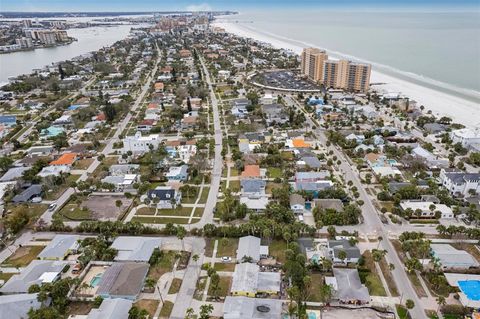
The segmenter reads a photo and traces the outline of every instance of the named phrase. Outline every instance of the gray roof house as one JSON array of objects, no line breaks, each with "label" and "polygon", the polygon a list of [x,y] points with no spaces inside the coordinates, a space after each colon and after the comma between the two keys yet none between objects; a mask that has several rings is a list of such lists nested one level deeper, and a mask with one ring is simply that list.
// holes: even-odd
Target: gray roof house
[{"label": "gray roof house", "polygon": [[104,298],[122,298],[131,300],[135,300],[142,290],[149,267],[149,263],[139,262],[114,262],[111,266],[106,269],[101,278],[96,294]]},{"label": "gray roof house", "polygon": [[119,164],[115,165],[111,165],[109,169],[110,175],[117,176],[121,176],[129,174],[135,174],[139,172],[140,166],[141,165],[135,164]]},{"label": "gray roof house", "polygon": [[129,319],[129,311],[132,306],[132,301],[130,300],[119,298],[109,299],[104,300],[98,309],[92,309],[86,318],[87,319]]},{"label": "gray roof house", "polygon": [[305,210],[305,200],[301,195],[297,194],[291,194],[290,197],[290,207],[294,213],[303,213]]},{"label": "gray roof house", "polygon": [[13,197],[12,201],[15,203],[23,203],[28,201],[33,198],[41,195],[42,191],[42,186],[37,184],[30,186],[19,194]]},{"label": "gray roof house", "polygon": [[277,104],[271,104],[267,105],[263,105],[261,110],[265,113],[266,119],[267,124],[270,125],[273,123],[279,124],[283,124],[289,121],[289,118],[284,109],[283,105]]},{"label": "gray roof house", "polygon": [[21,178],[24,172],[30,169],[29,167],[12,167],[14,168],[10,168],[0,179],[0,182],[3,182],[16,180]]},{"label": "gray roof house", "polygon": [[176,191],[176,189],[170,186],[157,186],[156,188],[147,192],[147,196],[152,202],[157,202],[157,207],[167,209],[173,208],[180,202],[182,197],[180,192]]},{"label": "gray roof house", "polygon": [[273,299],[251,298],[240,296],[235,297],[231,296],[226,296],[223,309],[223,319],[280,319],[282,316],[283,306],[283,302],[277,299]]},{"label": "gray roof house", "polygon": [[260,272],[260,268],[258,265],[250,263],[242,263],[236,265],[235,270],[233,274],[231,290],[232,295],[241,295],[251,297],[255,297],[257,293],[278,294],[280,290],[281,280],[281,276],[279,272]]},{"label": "gray roof house", "polygon": [[35,309],[39,309],[43,304],[37,300],[37,293],[31,294],[25,293],[27,294],[22,294],[6,295],[0,296],[0,319],[21,319],[28,318],[28,312],[31,308]]},{"label": "gray roof house", "polygon": [[63,261],[33,260],[30,264],[21,271],[20,274],[14,275],[0,288],[0,292],[5,294],[18,293],[27,293],[30,286],[37,284],[52,282],[56,281],[60,276],[62,270],[67,264],[67,262]]},{"label": "gray roof house", "polygon": [[[328,240],[328,249],[329,255],[335,263],[357,263],[361,256],[359,248],[355,245],[351,245],[349,241],[345,239],[340,240]],[[340,257],[340,252],[343,251],[346,253],[346,259],[342,260]]]},{"label": "gray roof house", "polygon": [[316,157],[314,156],[306,156],[301,158],[301,161],[305,163],[305,166],[307,166],[310,168],[317,169],[321,167],[322,165],[321,161]]},{"label": "gray roof house", "polygon": [[334,268],[333,272],[336,283],[335,296],[338,300],[345,302],[357,302],[366,303],[370,302],[370,296],[367,288],[361,283],[359,275],[357,269],[339,268]]},{"label": "gray roof house", "polygon": [[242,194],[263,194],[265,193],[266,181],[259,179],[243,179],[240,181],[242,190]]},{"label": "gray roof house", "polygon": [[236,258],[239,263],[246,256],[252,258],[253,262],[258,262],[261,258],[265,258],[269,255],[268,246],[261,246],[261,239],[257,237],[253,236],[244,236],[239,239],[239,243],[238,245]]},{"label": "gray roof house", "polygon": [[111,248],[117,249],[117,255],[115,258],[116,261],[141,261],[148,262],[155,248],[159,248],[161,244],[161,239],[153,237],[122,236],[117,238],[112,242]]},{"label": "gray roof house", "polygon": [[431,244],[431,250],[434,257],[437,258],[444,269],[453,269],[451,268],[460,269],[466,269],[479,267],[478,261],[471,255],[467,251],[461,250],[455,248],[449,244]]},{"label": "gray roof house", "polygon": [[65,235],[59,234],[54,237],[50,242],[42,251],[38,256],[40,259],[49,260],[63,260],[67,255],[71,253],[75,253],[78,249],[80,245],[79,245],[78,241],[80,237],[77,235]]}]

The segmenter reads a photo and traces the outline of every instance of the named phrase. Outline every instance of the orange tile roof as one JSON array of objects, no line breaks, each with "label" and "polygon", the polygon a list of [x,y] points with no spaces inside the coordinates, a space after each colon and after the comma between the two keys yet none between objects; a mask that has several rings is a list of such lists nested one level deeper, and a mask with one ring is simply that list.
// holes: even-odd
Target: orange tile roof
[{"label": "orange tile roof", "polygon": [[147,107],[149,109],[153,109],[158,108],[158,104],[154,103],[149,103]]},{"label": "orange tile roof", "polygon": [[310,144],[305,142],[304,139],[294,139],[293,138],[292,143],[295,148],[308,148],[312,146]]},{"label": "orange tile roof", "polygon": [[163,90],[164,86],[165,85],[161,82],[157,82],[156,84],[155,82],[154,88],[157,90]]},{"label": "orange tile roof", "polygon": [[243,177],[260,177],[260,166],[258,165],[246,165],[244,168],[244,170],[241,175]]},{"label": "orange tile roof", "polygon": [[71,165],[75,162],[77,155],[76,153],[66,153],[62,155],[57,159],[51,162],[50,161],[50,165]]},{"label": "orange tile roof", "polygon": [[369,153],[365,155],[365,158],[370,162],[375,162],[379,159],[381,155],[379,154],[373,153]]}]

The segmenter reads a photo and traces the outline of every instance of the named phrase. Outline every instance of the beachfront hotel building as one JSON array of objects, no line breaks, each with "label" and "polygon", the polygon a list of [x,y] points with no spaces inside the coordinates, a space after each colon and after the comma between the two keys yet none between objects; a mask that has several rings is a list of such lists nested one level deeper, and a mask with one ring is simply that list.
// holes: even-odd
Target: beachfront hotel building
[{"label": "beachfront hotel building", "polygon": [[354,92],[364,92],[368,91],[370,82],[371,66],[368,64],[353,62],[346,60],[327,60],[325,62],[324,69],[323,84],[328,88],[342,89]]},{"label": "beachfront hotel building", "polygon": [[311,80],[322,84],[327,88],[342,89],[353,92],[364,92],[368,91],[370,80],[371,66],[368,64],[354,62],[346,60],[329,60],[327,53],[323,50],[316,48],[304,48],[301,57],[301,73],[306,76]]},{"label": "beachfront hotel building", "polygon": [[324,68],[324,63],[328,60],[328,56],[325,51],[317,48],[304,48],[302,53],[301,64],[301,70],[302,74],[306,75],[309,79],[318,82],[323,80]]}]

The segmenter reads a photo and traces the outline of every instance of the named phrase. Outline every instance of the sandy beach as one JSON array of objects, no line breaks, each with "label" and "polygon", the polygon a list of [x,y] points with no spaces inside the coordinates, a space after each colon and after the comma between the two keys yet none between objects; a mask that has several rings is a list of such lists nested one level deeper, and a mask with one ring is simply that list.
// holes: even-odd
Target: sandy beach
[{"label": "sandy beach", "polygon": [[[437,116],[450,116],[455,122],[460,123],[468,127],[480,127],[480,104],[435,89],[430,88],[414,83],[380,72],[372,67],[371,83],[382,83],[382,85],[374,85],[378,89],[390,92],[399,92],[418,102],[418,105],[424,105],[426,110],[430,110]],[[269,43],[275,47],[290,50],[298,54],[300,54],[304,46],[297,44],[290,43],[286,40],[282,40],[262,33],[258,33],[250,28],[242,27],[242,24],[223,22],[214,22],[213,25],[224,29],[228,32],[244,37],[255,39],[264,42]]]}]

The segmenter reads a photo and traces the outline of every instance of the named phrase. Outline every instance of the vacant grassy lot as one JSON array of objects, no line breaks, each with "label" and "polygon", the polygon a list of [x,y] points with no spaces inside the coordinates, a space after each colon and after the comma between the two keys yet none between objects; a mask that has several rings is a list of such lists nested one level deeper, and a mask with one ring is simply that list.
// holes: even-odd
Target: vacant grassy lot
[{"label": "vacant grassy lot", "polygon": [[218,241],[217,253],[216,256],[218,257],[222,257],[226,256],[231,257],[235,257],[238,246],[238,239],[228,238],[220,238]]},{"label": "vacant grassy lot", "polygon": [[[142,223],[153,224],[164,224],[168,223],[181,224],[188,224],[189,219],[187,218],[162,217],[136,217],[136,216],[132,218],[133,221],[137,221]],[[197,222],[201,219],[197,218],[193,218],[191,222],[192,224]]]},{"label": "vacant grassy lot", "polygon": [[89,208],[81,208],[78,203],[71,202],[71,201],[64,206],[63,206],[61,210],[58,212],[59,214],[67,219],[74,220],[90,219],[92,218],[91,213],[88,209]]},{"label": "vacant grassy lot", "polygon": [[267,176],[270,178],[281,178],[283,177],[283,173],[281,168],[273,167],[268,167],[267,170]]},{"label": "vacant grassy lot", "polygon": [[133,305],[140,309],[144,309],[148,312],[150,317],[148,318],[153,318],[160,302],[159,300],[147,299],[141,299],[134,303]]},{"label": "vacant grassy lot", "polygon": [[391,272],[384,257],[380,262],[380,266],[383,274],[387,283],[389,290],[392,296],[397,297],[395,296],[399,296],[399,293],[396,285]]},{"label": "vacant grassy lot", "polygon": [[277,259],[277,261],[283,264],[286,260],[285,254],[286,246],[286,242],[281,240],[272,240],[269,246],[269,254]]},{"label": "vacant grassy lot", "polygon": [[192,211],[192,207],[184,207],[182,206],[181,208],[177,207],[176,209],[159,209],[157,213],[157,216],[190,216]]},{"label": "vacant grassy lot", "polygon": [[315,274],[310,274],[311,282],[310,294],[308,300],[309,301],[316,302],[320,302],[321,300],[320,288],[323,284],[323,280],[324,280],[322,275],[314,273]]},{"label": "vacant grassy lot", "polygon": [[65,191],[65,190],[69,188],[72,183],[77,181],[80,176],[81,175],[70,174],[66,179],[64,183],[60,185],[53,189],[51,189],[45,192],[44,199],[47,200],[55,200],[59,198]]},{"label": "vacant grassy lot", "polygon": [[217,271],[224,271],[233,272],[235,269],[235,265],[237,264],[231,263],[215,263],[214,265],[214,269]]},{"label": "vacant grassy lot", "polygon": [[176,252],[174,251],[163,251],[163,253],[162,257],[158,263],[158,264],[151,266],[150,267],[147,276],[149,278],[155,279],[153,280],[157,281],[164,274],[171,271],[175,262],[176,258],[175,259]]},{"label": "vacant grassy lot", "polygon": [[282,185],[281,183],[267,182],[266,187],[266,193],[268,194],[272,194],[272,190],[276,188],[280,188]]},{"label": "vacant grassy lot", "polygon": [[361,281],[365,284],[369,291],[370,295],[379,296],[385,296],[387,295],[380,278],[376,271],[373,259],[370,251],[366,251],[363,255],[365,263],[363,267],[359,269],[359,273]]},{"label": "vacant grassy lot", "polygon": [[208,294],[209,296],[213,297],[214,295],[218,297],[226,297],[229,293],[232,281],[232,277],[226,277],[220,276],[220,280],[218,285],[218,289],[215,295],[211,283],[209,287]]},{"label": "vacant grassy lot", "polygon": [[92,158],[85,158],[87,159],[82,159],[75,162],[74,167],[74,169],[78,169],[83,170],[87,169],[93,162],[95,160]]},{"label": "vacant grassy lot", "polygon": [[9,265],[15,267],[24,267],[28,265],[31,261],[35,259],[38,255],[46,246],[22,246],[16,250],[14,254],[4,261],[3,265],[5,266]]}]

